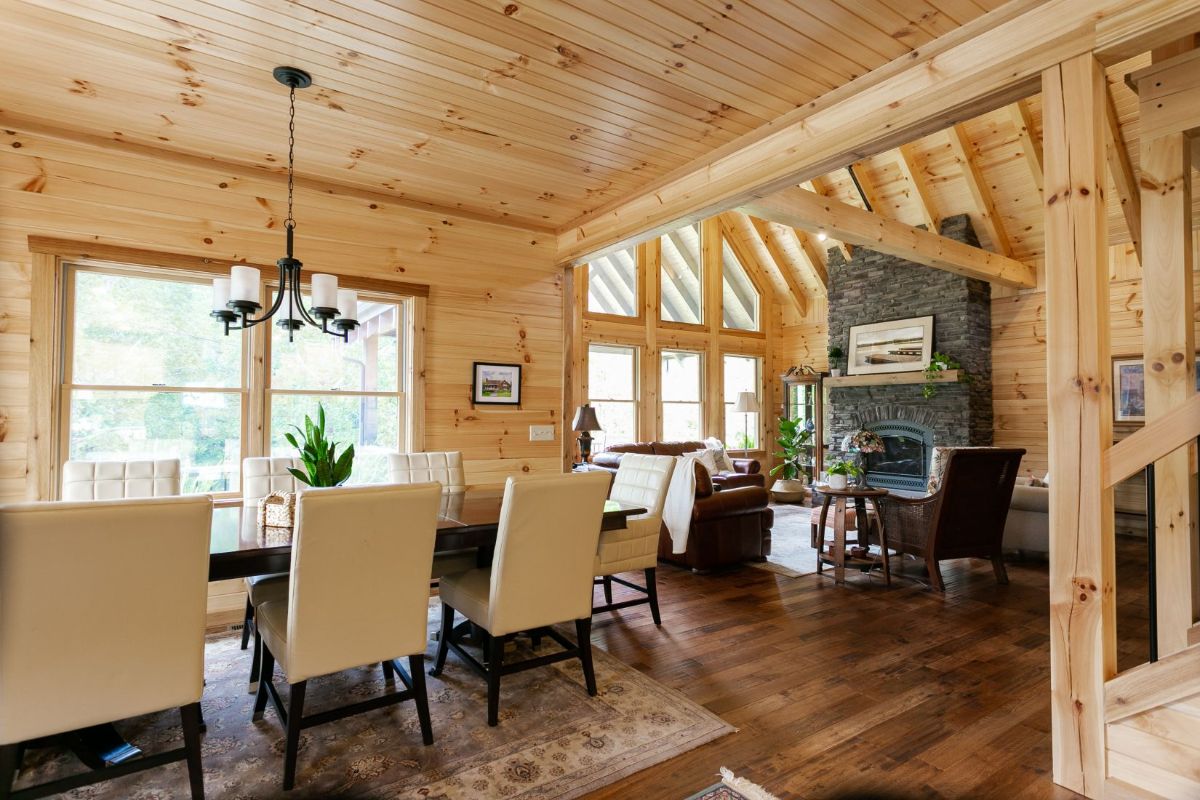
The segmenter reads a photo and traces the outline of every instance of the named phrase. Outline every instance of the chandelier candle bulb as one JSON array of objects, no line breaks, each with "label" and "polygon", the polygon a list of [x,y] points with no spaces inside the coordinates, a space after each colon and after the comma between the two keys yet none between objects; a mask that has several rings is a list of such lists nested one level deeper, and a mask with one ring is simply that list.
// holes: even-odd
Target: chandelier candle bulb
[{"label": "chandelier candle bulb", "polygon": [[231,270],[230,300],[237,302],[244,302],[258,304],[260,295],[260,273],[258,268],[236,265]]},{"label": "chandelier candle bulb", "polygon": [[343,320],[354,321],[358,321],[358,305],[357,292],[353,290],[339,289],[337,292],[337,301],[336,308],[338,309],[340,316]]},{"label": "chandelier candle bulb", "polygon": [[212,310],[219,312],[226,311],[230,298],[231,286],[231,282],[229,278],[220,277],[213,280],[213,291]]},{"label": "chandelier candle bulb", "polygon": [[311,293],[313,309],[338,309],[339,295],[336,276],[324,274],[312,274],[311,279]]}]

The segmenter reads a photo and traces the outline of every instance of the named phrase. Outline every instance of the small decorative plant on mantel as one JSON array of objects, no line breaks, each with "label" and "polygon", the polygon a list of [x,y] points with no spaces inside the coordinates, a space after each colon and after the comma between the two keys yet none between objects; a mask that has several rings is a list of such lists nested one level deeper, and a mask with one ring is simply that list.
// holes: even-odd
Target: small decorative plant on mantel
[{"label": "small decorative plant on mantel", "polygon": [[836,344],[828,348],[828,362],[831,376],[836,377],[840,377],[842,371],[840,366],[841,360],[844,356],[844,352],[842,348]]},{"label": "small decorative plant on mantel", "polygon": [[826,471],[829,489],[842,490],[846,489],[850,478],[857,478],[861,472],[855,464],[849,461],[839,460],[831,463]]},{"label": "small decorative plant on mantel", "polygon": [[922,388],[922,394],[925,399],[932,399],[937,393],[938,374],[945,371],[960,370],[959,382],[970,382],[971,378],[960,363],[943,353],[934,352],[929,363],[924,368],[925,382]]},{"label": "small decorative plant on mantel", "polygon": [[341,485],[350,477],[355,453],[353,444],[349,445],[339,456],[337,452],[339,443],[329,441],[326,436],[326,420],[323,405],[319,403],[317,424],[306,414],[304,429],[292,426],[302,438],[303,444],[290,432],[284,433],[284,438],[299,451],[299,456],[305,468],[304,472],[294,468],[288,468],[292,475],[299,481],[311,487],[332,487]]}]

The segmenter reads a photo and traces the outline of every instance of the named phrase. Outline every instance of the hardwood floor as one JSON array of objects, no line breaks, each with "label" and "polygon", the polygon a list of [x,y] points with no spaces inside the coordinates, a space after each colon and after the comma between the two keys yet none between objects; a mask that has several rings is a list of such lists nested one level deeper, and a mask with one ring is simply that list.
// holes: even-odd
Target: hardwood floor
[{"label": "hardwood floor", "polygon": [[[663,626],[655,629],[645,608],[595,616],[593,641],[619,658],[703,704],[739,728],[737,732],[591,794],[588,798],[683,798],[714,782],[722,765],[782,797],[977,798],[1072,798],[1078,796],[1051,783],[1047,564],[1034,561],[1009,563],[1010,586],[996,586],[990,562],[945,561],[946,595],[940,596],[909,580],[885,591],[881,580],[852,573],[845,588],[817,575],[789,578],[752,568],[703,577],[665,566],[659,570]],[[1118,540],[1121,668],[1146,661],[1144,540]],[[911,562],[905,572],[920,573]]]}]

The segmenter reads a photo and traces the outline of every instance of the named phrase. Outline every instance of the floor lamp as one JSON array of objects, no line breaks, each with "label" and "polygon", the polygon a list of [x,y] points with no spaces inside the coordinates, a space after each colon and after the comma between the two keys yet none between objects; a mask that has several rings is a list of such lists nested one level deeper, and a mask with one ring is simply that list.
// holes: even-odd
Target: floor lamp
[{"label": "floor lamp", "polygon": [[[757,396],[754,392],[743,391],[739,392],[735,406],[734,411],[740,413],[744,413],[744,443],[749,444],[748,428],[749,418],[750,415],[759,413],[760,408]],[[749,447],[744,450],[745,455],[749,455]]]}]

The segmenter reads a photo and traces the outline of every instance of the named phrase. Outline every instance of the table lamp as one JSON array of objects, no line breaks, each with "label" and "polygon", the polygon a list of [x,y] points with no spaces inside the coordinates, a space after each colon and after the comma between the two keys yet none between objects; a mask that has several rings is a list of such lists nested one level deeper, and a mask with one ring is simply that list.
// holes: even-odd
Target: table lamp
[{"label": "table lamp", "polygon": [[594,409],[591,405],[586,403],[578,408],[573,423],[573,430],[581,433],[578,437],[581,461],[585,463],[589,461],[591,453],[592,439],[591,432],[602,430]]},{"label": "table lamp", "polygon": [[[734,410],[735,412],[744,414],[744,443],[748,445],[750,442],[748,434],[748,424],[750,414],[758,413],[760,409],[759,403],[755,392],[744,391],[738,393],[737,399]],[[748,455],[750,448],[746,448],[744,452]]]}]

